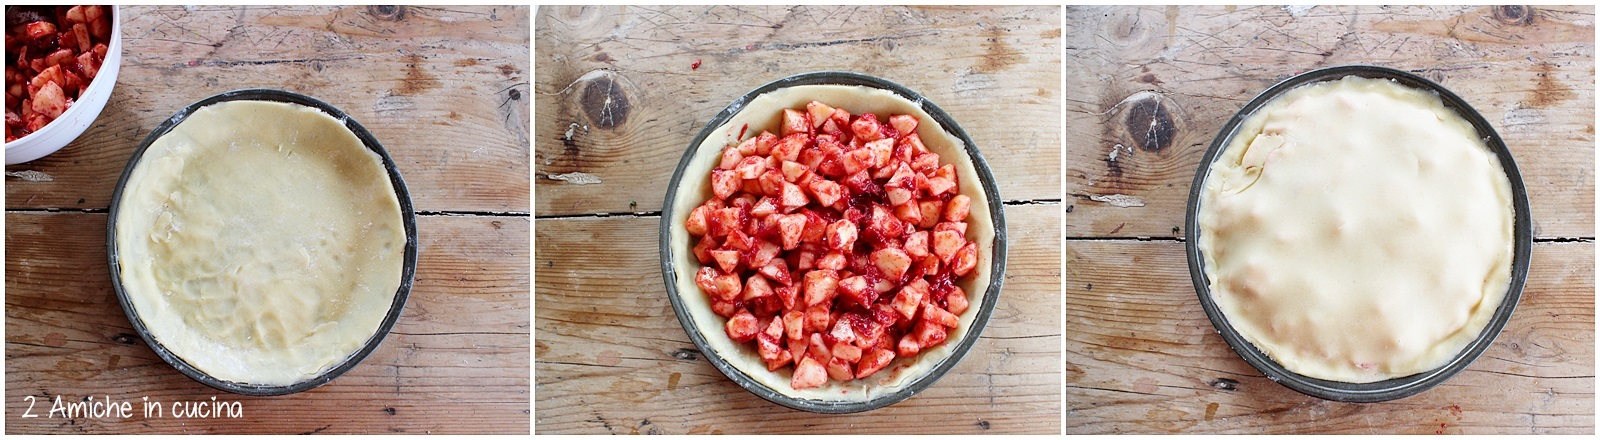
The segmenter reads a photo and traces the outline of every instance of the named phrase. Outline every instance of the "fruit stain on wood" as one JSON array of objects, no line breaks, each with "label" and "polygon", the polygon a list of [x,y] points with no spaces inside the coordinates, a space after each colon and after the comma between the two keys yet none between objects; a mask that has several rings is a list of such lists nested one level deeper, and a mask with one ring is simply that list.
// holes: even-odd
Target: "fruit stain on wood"
[{"label": "fruit stain on wood", "polygon": [[399,86],[395,91],[396,95],[410,96],[419,94],[438,87],[440,83],[438,78],[424,71],[422,65],[425,59],[421,54],[411,53],[406,55],[405,74]]}]

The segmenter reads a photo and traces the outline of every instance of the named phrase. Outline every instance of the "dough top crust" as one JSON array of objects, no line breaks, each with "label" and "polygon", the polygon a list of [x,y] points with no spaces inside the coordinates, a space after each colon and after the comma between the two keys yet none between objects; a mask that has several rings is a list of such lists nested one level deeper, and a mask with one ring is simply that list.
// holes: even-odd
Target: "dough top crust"
[{"label": "dough top crust", "polygon": [[379,155],[371,151],[341,122],[316,109],[296,104],[259,101],[228,101],[200,108],[149,146],[125,184],[116,221],[118,261],[125,292],[152,337],[194,367],[219,379],[246,384],[282,386],[313,378],[349,358],[373,336],[390,309],[400,283],[406,237],[397,196]]},{"label": "dough top crust", "polygon": [[1438,95],[1385,80],[1352,76],[1293,89],[1249,116],[1213,165],[1202,195],[1199,215],[1200,241],[1213,298],[1237,333],[1289,370],[1313,378],[1350,383],[1369,383],[1428,371],[1446,364],[1483,330],[1508,291],[1513,243],[1513,217],[1510,184],[1497,159],[1467,120],[1443,105]]},{"label": "dough top crust", "polygon": [[[827,402],[859,402],[895,392],[924,376],[939,362],[949,356],[966,337],[986,296],[994,251],[994,227],[986,193],[961,140],[951,135],[916,103],[885,90],[861,86],[829,85],[807,85],[782,88],[753,98],[725,124],[714,130],[696,149],[675,195],[670,240],[679,297],[710,346],[733,366],[760,383],[790,397]],[[723,330],[725,319],[712,312],[708,296],[694,284],[695,273],[701,266],[690,250],[694,246],[684,224],[693,209],[713,197],[708,174],[716,165],[725,146],[759,134],[763,131],[779,132],[782,109],[800,109],[813,100],[857,114],[873,113],[884,119],[893,114],[907,114],[919,118],[917,133],[927,148],[938,155],[943,163],[954,163],[959,177],[959,192],[972,198],[967,238],[978,245],[977,270],[955,284],[966,292],[972,306],[961,315],[958,327],[951,330],[945,343],[910,358],[897,358],[885,369],[867,378],[842,382],[830,381],[820,387],[796,390],[791,387],[792,366],[769,372],[753,346],[733,342]]]}]

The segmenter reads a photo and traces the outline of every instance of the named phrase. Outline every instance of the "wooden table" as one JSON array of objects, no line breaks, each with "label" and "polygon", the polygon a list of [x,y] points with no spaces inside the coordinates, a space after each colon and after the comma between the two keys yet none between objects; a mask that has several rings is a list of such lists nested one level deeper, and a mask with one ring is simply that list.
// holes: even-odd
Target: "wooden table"
[{"label": "wooden table", "polygon": [[[1060,8],[754,7],[696,8],[540,8],[536,17],[536,237],[535,424],[537,433],[905,433],[1060,432],[1061,363],[1060,246]],[[659,269],[657,237],[667,182],[689,142],[709,119],[736,97],[767,82],[798,73],[831,69],[855,71],[889,79],[918,91],[944,108],[969,132],[995,172],[1004,200],[1011,244],[1003,294],[986,330],[966,358],[940,381],[909,400],[890,407],[854,415],[820,415],[785,409],[747,392],[719,373],[688,339],[669,305]]]},{"label": "wooden table", "polygon": [[[123,7],[124,60],[115,93],[95,124],[74,143],[45,159],[6,168],[8,174],[34,170],[50,180],[5,179],[6,433],[130,433],[153,432],[265,433],[528,432],[530,428],[529,343],[529,86],[529,9],[525,7],[466,7],[447,9],[412,7],[329,8],[325,7]],[[114,185],[133,151],[153,127],[182,107],[215,93],[250,87],[278,88],[311,95],[345,110],[381,140],[406,180],[418,214],[419,266],[406,310],[382,345],[358,366],[324,387],[289,396],[253,398],[216,391],[188,378],[158,358],[134,332],[113,294],[104,245],[107,210]],[[21,418],[28,409],[27,395],[40,399],[32,414],[42,414],[52,398],[143,402],[239,401],[246,416],[235,419],[146,418],[136,409],[133,418]]]},{"label": "wooden table", "polygon": [[[1067,433],[1594,433],[1595,408],[1594,266],[1594,8],[1452,7],[1402,8],[1350,7],[1132,8],[1068,7],[1067,12],[1067,117],[1066,429]],[[1259,92],[1290,75],[1319,67],[1358,63],[1383,65],[1410,70],[1439,82],[1465,98],[1495,126],[1513,152],[1529,192],[1537,240],[1525,293],[1514,317],[1491,349],[1468,369],[1437,388],[1409,398],[1382,404],[1342,404],[1303,396],[1264,378],[1227,347],[1203,314],[1188,275],[1180,227],[1191,182],[1203,154],[1225,120]]]}]

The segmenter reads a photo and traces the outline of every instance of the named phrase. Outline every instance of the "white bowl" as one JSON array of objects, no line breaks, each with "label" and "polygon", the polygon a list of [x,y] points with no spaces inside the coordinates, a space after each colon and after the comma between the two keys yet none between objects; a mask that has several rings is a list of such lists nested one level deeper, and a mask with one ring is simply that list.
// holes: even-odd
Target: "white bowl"
[{"label": "white bowl", "polygon": [[62,115],[39,130],[16,140],[5,144],[5,164],[10,165],[24,163],[49,155],[70,143],[83,133],[98,117],[112,93],[122,58],[121,16],[117,6],[111,6],[113,24],[111,39],[106,56],[98,73],[81,95]]}]

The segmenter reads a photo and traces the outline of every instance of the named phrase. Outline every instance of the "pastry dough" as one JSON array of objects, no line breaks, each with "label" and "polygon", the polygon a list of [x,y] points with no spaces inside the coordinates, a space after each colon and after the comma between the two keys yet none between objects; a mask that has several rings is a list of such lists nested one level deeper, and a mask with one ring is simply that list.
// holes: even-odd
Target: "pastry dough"
[{"label": "pastry dough", "polygon": [[1232,327],[1245,339],[1289,370],[1312,378],[1351,383],[1367,383],[1424,372],[1443,366],[1480,334],[1507,293],[1511,268],[1513,215],[1510,184],[1497,159],[1467,120],[1443,105],[1438,95],[1385,80],[1353,76],[1292,89],[1248,117],[1215,161],[1200,197],[1199,240],[1213,299]]},{"label": "pastry dough", "polygon": [[[828,85],[808,85],[783,88],[754,97],[726,123],[713,131],[696,149],[675,195],[670,241],[679,297],[710,346],[733,366],[760,383],[787,396],[817,401],[846,402],[866,401],[878,396],[895,392],[925,375],[940,361],[949,356],[967,335],[988,291],[994,240],[994,227],[986,193],[961,140],[951,135],[917,104],[885,90],[860,86]],[[885,118],[893,114],[908,114],[919,118],[917,133],[927,148],[938,154],[942,162],[955,164],[959,178],[959,192],[972,198],[967,238],[977,244],[979,257],[976,271],[956,284],[966,292],[972,306],[961,315],[958,327],[951,330],[946,341],[911,358],[897,358],[883,370],[867,378],[842,382],[830,381],[820,387],[795,390],[790,385],[793,366],[768,371],[752,344],[735,343],[723,331],[725,319],[712,312],[708,296],[694,284],[695,273],[701,266],[690,250],[693,246],[684,224],[693,209],[713,196],[709,181],[710,170],[715,167],[725,146],[755,135],[765,130],[778,133],[782,110],[802,108],[813,99],[856,114],[873,113]]]},{"label": "pastry dough", "polygon": [[159,343],[192,366],[220,380],[281,387],[312,378],[337,365],[362,348],[387,315],[400,284],[406,236],[397,197],[381,159],[339,121],[311,107],[278,102],[228,101],[200,108],[149,146],[125,183],[116,220],[118,261],[124,290],[141,320]]}]

